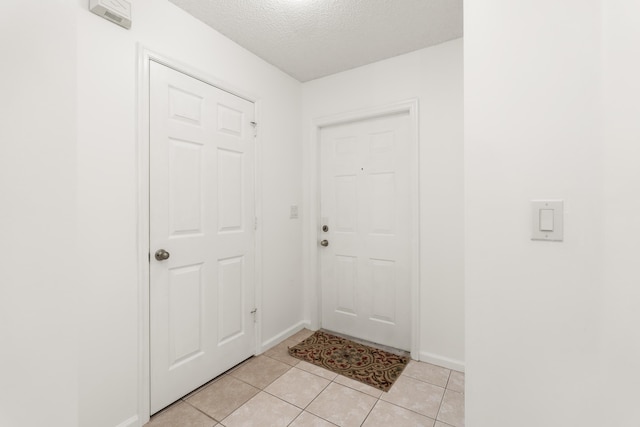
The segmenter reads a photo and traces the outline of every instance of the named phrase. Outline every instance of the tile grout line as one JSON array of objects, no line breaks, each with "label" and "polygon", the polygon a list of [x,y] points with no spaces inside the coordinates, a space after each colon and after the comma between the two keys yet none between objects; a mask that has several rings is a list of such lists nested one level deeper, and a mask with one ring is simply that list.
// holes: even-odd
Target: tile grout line
[{"label": "tile grout line", "polygon": [[[409,408],[407,408],[399,404],[389,401],[382,399],[384,393],[380,396],[379,400],[382,400],[383,402],[397,407],[408,411],[421,416],[425,417],[434,421],[438,421],[437,416],[440,410],[444,396],[444,393],[447,389],[441,386],[433,384],[411,377],[410,378],[432,386],[437,387],[443,389],[443,397],[440,402],[436,415],[436,419],[429,416]],[[450,424],[442,423],[448,426]],[[454,425],[450,427],[455,427]]]},{"label": "tile grout line", "polygon": [[[328,380],[329,382],[303,409],[303,412],[308,412],[307,409],[329,386],[334,382],[333,380],[329,380],[325,378],[325,380]],[[322,419],[333,424],[332,422],[320,416],[310,412],[309,413]]]},{"label": "tile grout line", "polygon": [[[447,389],[446,386],[445,386],[443,394],[440,402],[436,416],[436,421],[440,421],[438,420],[444,399]],[[451,372],[450,371],[447,381],[447,386],[451,376]]]},{"label": "tile grout line", "polygon": [[[325,387],[325,390],[329,385],[333,383],[339,386],[342,386],[354,391],[373,398],[377,400],[376,401],[372,406],[360,425],[361,426],[362,426],[370,414],[373,409],[377,404],[380,399],[380,397],[376,397],[369,394],[356,389],[347,385],[342,384],[335,381],[335,378],[341,377],[340,376],[340,374],[336,374],[338,375]],[[335,425],[335,424],[330,421],[325,419],[326,418],[318,417],[329,422]],[[317,398],[322,392],[315,397]],[[344,378],[348,378],[350,377],[346,377]]]},{"label": "tile grout line", "polygon": [[[219,420],[211,416],[193,404],[189,402],[185,399],[180,400],[188,404],[200,412],[201,412],[218,423],[222,425],[222,420],[226,419],[230,415],[242,406],[248,402],[256,396],[263,390],[259,388],[254,385],[247,382],[230,374],[230,371],[235,370],[235,367],[227,371],[219,377],[216,377],[216,383],[218,378],[228,376],[253,388],[258,390],[258,392],[243,402],[226,416]],[[203,390],[199,390],[198,393],[188,395],[189,397],[194,396]],[[244,362],[236,366],[244,364]],[[202,389],[206,388],[203,385]],[[210,383],[206,385],[211,385]]]},{"label": "tile grout line", "polygon": [[450,370],[447,380],[446,384],[445,385],[445,389],[448,389],[449,382],[451,381],[451,376],[453,371],[451,370]]},{"label": "tile grout line", "polygon": [[221,423],[222,422],[214,418],[210,415],[200,409],[189,402],[185,401],[187,400],[182,400],[182,402],[188,405],[199,412],[206,416],[212,420],[217,423]]},{"label": "tile grout line", "polygon": [[446,389],[452,373],[454,370],[446,368],[426,362],[416,361],[411,361],[419,364],[421,363],[430,365],[448,371],[447,377],[447,381],[446,381],[444,386],[442,386],[433,382],[421,379],[414,376],[410,374],[406,373],[406,368],[410,365],[408,364],[402,372],[399,378],[404,375],[405,376],[419,381]]},{"label": "tile grout line", "polygon": [[[184,400],[184,402],[188,404],[200,412],[201,412],[218,423],[224,427],[222,423],[222,421],[242,406],[244,405],[256,396],[258,395],[261,390],[258,388],[235,377],[231,377],[234,379],[244,383],[248,385],[253,388],[258,390],[258,393],[257,393],[250,397],[233,410],[227,415],[220,420],[218,420],[197,407],[191,403]],[[227,375],[226,373],[225,376]]]},{"label": "tile grout line", "polygon": [[[323,379],[333,382],[333,380],[329,380],[328,378],[324,377],[313,372],[308,371],[298,366],[300,364],[292,366],[290,367],[295,368],[296,368],[302,371],[316,376]],[[325,368],[321,368],[330,372],[334,372]],[[310,364],[313,366],[318,366],[316,365]],[[338,375],[340,374],[335,374]]]},{"label": "tile grout line", "polygon": [[262,356],[267,357],[273,360],[277,361],[281,363],[283,363],[291,367],[296,367],[300,362],[300,360],[296,359],[297,361],[296,365],[292,365],[288,363],[271,356],[267,355],[263,353]]},{"label": "tile grout line", "polygon": [[[286,364],[288,368],[286,371],[279,375],[262,388],[259,387],[233,375],[229,374],[231,376],[235,379],[236,379],[257,389],[261,391],[263,391],[263,390],[274,382],[287,372],[293,368],[293,366],[283,363],[285,362],[277,361],[280,363]],[[270,358],[270,359],[274,360],[278,361],[275,359]],[[269,356],[265,356],[263,357],[267,357]]]},{"label": "tile grout line", "polygon": [[287,424],[287,427],[291,426],[305,411],[303,409],[292,421]]},{"label": "tile grout line", "polygon": [[[280,360],[274,357],[267,354],[268,353],[276,348],[280,345],[285,344],[287,340],[285,340],[280,343],[266,351],[260,354],[260,355],[264,355],[268,357],[272,358],[276,360]],[[292,358],[299,362],[301,360],[293,357],[289,355],[288,352],[288,348],[289,350],[290,346],[287,346],[287,355]],[[282,363],[286,363],[288,362],[284,362]],[[296,345],[298,344],[293,344]]]},{"label": "tile grout line", "polygon": [[[323,378],[328,381],[330,382],[307,404],[303,410],[303,412],[307,412],[323,420],[328,422],[333,425],[337,425],[336,424],[327,419],[309,411],[307,411],[307,408],[325,391],[329,386],[335,382],[334,380],[328,380],[327,378]],[[341,384],[335,383],[339,385]]]},{"label": "tile grout line", "polygon": [[[438,421],[438,420],[422,413],[420,413],[414,410],[407,408],[395,403],[390,402],[385,400],[380,399],[383,403],[388,404],[397,407],[412,413],[429,419],[429,420]],[[449,426],[448,423],[447,426]],[[455,426],[450,426],[453,427]]]},{"label": "tile grout line", "polygon": [[[295,421],[301,414],[306,412],[323,420],[328,422],[333,425],[336,425],[330,421],[315,414],[306,410],[317,398],[321,394],[326,390],[333,381],[329,381],[329,383],[302,409],[301,413],[293,420],[289,424],[289,425]],[[298,406],[291,404],[295,406],[299,408]],[[290,404],[292,403],[286,402]],[[323,379],[327,380],[326,378]]]},{"label": "tile grout line", "polygon": [[169,411],[173,408],[177,406],[181,403],[185,403],[217,422],[214,418],[204,412],[186,400],[192,397],[204,390],[206,388],[226,375],[226,372],[214,378],[204,384],[200,386],[178,399],[159,411],[154,414],[152,414],[150,418],[159,416],[164,413]]},{"label": "tile grout line", "polygon": [[380,400],[380,398],[379,396],[376,400],[376,402],[374,403],[369,411],[363,420],[360,424],[360,426],[364,425],[364,424],[368,418],[375,407],[376,407]]}]

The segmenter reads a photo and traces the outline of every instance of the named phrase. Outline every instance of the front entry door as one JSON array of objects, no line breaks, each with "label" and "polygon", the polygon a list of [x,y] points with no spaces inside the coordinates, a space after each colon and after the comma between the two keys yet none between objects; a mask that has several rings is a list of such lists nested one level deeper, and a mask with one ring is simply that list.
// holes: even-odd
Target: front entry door
[{"label": "front entry door", "polygon": [[319,240],[326,240],[327,246],[320,248],[322,309],[322,328],[406,350],[411,349],[411,245],[410,152],[409,113],[403,113],[322,128],[320,134],[321,227],[327,225],[328,231],[319,230]]},{"label": "front entry door", "polygon": [[167,67],[150,61],[150,376],[151,414],[156,412],[253,354],[255,349],[254,306],[254,135],[251,123],[254,119],[254,107],[252,103]]}]

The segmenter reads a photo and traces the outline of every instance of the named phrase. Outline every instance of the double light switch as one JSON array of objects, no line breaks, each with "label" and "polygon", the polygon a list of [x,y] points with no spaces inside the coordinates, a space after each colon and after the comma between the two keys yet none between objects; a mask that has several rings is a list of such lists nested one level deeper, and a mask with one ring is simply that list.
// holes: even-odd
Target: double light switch
[{"label": "double light switch", "polygon": [[532,215],[532,240],[563,241],[563,200],[548,200],[536,201],[531,201]]}]

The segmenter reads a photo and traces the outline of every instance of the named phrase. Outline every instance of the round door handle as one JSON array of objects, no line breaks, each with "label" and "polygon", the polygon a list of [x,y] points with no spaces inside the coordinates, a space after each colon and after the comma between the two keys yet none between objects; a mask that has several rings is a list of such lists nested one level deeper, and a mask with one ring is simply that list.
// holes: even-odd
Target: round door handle
[{"label": "round door handle", "polygon": [[326,247],[330,244],[329,243],[328,240],[322,240],[320,243],[321,246]]},{"label": "round door handle", "polygon": [[155,252],[155,259],[159,261],[163,261],[168,259],[170,257],[170,253],[163,249],[160,249]]}]

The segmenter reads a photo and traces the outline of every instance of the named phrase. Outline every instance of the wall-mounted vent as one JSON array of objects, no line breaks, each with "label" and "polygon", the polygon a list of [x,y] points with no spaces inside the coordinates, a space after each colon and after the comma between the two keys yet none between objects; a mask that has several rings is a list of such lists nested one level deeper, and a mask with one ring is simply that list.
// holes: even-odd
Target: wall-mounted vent
[{"label": "wall-mounted vent", "polygon": [[128,29],[131,27],[131,3],[126,0],[90,0],[90,11],[116,24]]}]

